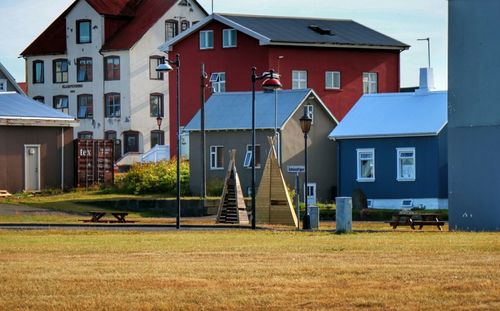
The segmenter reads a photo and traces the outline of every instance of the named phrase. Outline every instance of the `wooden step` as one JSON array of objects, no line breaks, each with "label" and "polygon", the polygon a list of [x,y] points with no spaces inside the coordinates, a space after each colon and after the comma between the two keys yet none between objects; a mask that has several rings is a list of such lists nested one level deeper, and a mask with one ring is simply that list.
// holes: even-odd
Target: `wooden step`
[{"label": "wooden step", "polygon": [[0,190],[0,197],[8,197],[12,195],[6,190]]}]

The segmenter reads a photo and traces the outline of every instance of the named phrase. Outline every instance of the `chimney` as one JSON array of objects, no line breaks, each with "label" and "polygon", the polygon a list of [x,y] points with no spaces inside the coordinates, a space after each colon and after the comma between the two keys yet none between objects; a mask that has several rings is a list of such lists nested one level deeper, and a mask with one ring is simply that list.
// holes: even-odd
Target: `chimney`
[{"label": "chimney", "polygon": [[420,80],[419,87],[415,92],[415,93],[420,94],[424,94],[429,92],[435,89],[434,84],[433,69],[431,68],[420,68]]}]

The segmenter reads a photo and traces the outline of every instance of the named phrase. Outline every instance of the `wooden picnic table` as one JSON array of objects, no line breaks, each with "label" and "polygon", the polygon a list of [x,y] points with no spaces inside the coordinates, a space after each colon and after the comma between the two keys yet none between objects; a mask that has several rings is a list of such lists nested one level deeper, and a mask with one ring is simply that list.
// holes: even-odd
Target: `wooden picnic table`
[{"label": "wooden picnic table", "polygon": [[395,229],[399,226],[410,226],[411,229],[415,230],[415,226],[419,226],[420,231],[425,225],[429,225],[436,226],[442,232],[442,226],[444,226],[445,222],[439,219],[440,214],[434,213],[402,213],[400,212],[393,215],[393,219],[387,222]]},{"label": "wooden picnic table", "polygon": [[[126,216],[129,214],[125,212],[108,212],[96,211],[92,211],[88,213],[90,213],[91,217],[90,219],[80,220],[84,222],[105,223],[134,223],[134,221],[130,221],[126,220]],[[111,220],[107,219],[103,219],[104,216],[109,213],[116,219]]]}]

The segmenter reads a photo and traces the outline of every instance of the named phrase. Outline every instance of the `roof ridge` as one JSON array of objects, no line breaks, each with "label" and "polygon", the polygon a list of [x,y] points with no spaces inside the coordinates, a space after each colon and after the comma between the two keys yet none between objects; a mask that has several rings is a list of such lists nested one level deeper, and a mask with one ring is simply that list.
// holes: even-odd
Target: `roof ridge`
[{"label": "roof ridge", "polygon": [[264,15],[250,14],[228,13],[212,13],[216,15],[227,16],[249,17],[258,18],[270,18],[287,19],[308,20],[317,20],[338,21],[353,21],[355,20],[349,19],[328,18],[322,17],[305,17],[295,16],[273,15]]}]

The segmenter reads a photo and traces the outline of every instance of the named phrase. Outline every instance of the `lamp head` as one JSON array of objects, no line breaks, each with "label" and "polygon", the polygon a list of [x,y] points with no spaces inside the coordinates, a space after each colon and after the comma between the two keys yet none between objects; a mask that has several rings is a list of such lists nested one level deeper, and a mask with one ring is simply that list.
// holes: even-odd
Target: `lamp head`
[{"label": "lamp head", "polygon": [[162,121],[162,117],[160,116],[159,115],[156,119],[158,127],[159,129],[161,127]]},{"label": "lamp head", "polygon": [[156,68],[156,71],[159,72],[167,72],[173,70],[173,68],[168,63],[165,58],[166,57],[162,57],[160,63]]},{"label": "lamp head", "polygon": [[308,113],[306,107],[304,107],[304,115],[299,119],[300,121],[300,125],[303,133],[306,134],[310,131],[311,126],[312,122],[312,118],[310,118]]}]

